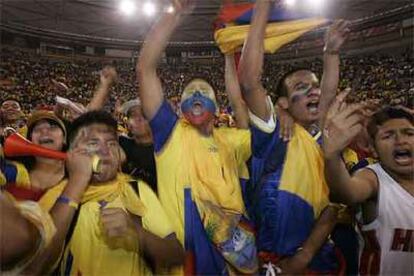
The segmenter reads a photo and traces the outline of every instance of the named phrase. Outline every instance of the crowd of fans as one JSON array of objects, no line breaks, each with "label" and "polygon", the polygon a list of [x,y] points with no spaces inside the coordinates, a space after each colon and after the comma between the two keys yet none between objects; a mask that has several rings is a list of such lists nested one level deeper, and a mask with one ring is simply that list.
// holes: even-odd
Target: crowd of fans
[{"label": "crowd of fans", "polygon": [[239,275],[413,275],[414,237],[414,108],[413,56],[410,52],[351,56],[341,50],[350,32],[350,21],[335,20],[324,35],[323,59],[278,60],[262,51],[266,42],[265,28],[272,6],[271,1],[256,1],[254,18],[248,28],[239,62],[230,56],[198,62],[191,59],[178,62],[160,61],[181,16],[192,11],[192,1],[176,0],[173,13],[165,13],[147,35],[137,60],[47,56],[21,49],[2,48],[0,52],[0,197],[1,228],[0,270],[8,275],[32,274],[123,275]]},{"label": "crowd of fans", "polygon": [[[39,56],[30,52],[2,49],[0,67],[0,101],[10,97],[17,99],[22,105],[24,111],[29,112],[39,105],[48,104],[54,104],[56,95],[64,96],[76,102],[85,104],[90,100],[99,80],[99,71],[106,63],[88,60],[55,60]],[[413,89],[414,85],[412,77],[414,73],[412,58],[411,54],[395,55],[356,56],[341,59],[341,89],[348,87],[352,88],[351,100],[357,101],[372,98],[380,99],[385,102],[397,105],[402,104],[412,106],[414,93]],[[229,105],[225,91],[224,82],[224,61],[220,60],[208,65],[191,62],[171,65],[163,64],[159,69],[166,95],[174,107],[178,108],[180,93],[187,82],[194,77],[200,77],[209,81],[216,90],[217,99],[222,111],[227,110]],[[322,70],[322,59],[314,59],[292,63],[282,64],[276,61],[266,60],[263,81],[270,95],[277,97],[276,88],[279,78],[293,67],[310,68],[321,76]],[[138,85],[135,74],[135,63],[128,61],[113,61],[119,75],[119,80],[111,94],[111,107],[113,107],[117,99],[124,102],[135,97]],[[56,82],[64,83],[69,89],[63,91],[56,88]]]}]

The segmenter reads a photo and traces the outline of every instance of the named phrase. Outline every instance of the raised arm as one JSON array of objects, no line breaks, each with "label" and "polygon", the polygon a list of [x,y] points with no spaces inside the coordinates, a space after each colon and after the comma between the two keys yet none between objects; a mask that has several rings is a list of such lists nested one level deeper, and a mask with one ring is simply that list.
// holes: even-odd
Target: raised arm
[{"label": "raised arm", "polygon": [[89,112],[90,111],[95,110],[99,110],[103,108],[109,96],[111,86],[112,86],[115,81],[116,83],[117,77],[117,73],[114,67],[110,66],[105,66],[100,73],[100,82],[97,89],[94,93],[93,97],[87,108]]},{"label": "raised arm", "polygon": [[340,50],[348,35],[349,31],[348,26],[348,22],[343,20],[338,20],[329,28],[325,36],[325,42],[323,60],[323,74],[321,82],[321,96],[319,105],[320,115],[321,113],[319,124],[323,129],[323,122],[326,113],[335,98],[338,86],[339,80],[339,69],[340,63],[339,54]]},{"label": "raised arm", "polygon": [[155,266],[158,270],[157,273],[161,272],[165,269],[169,270],[174,267],[184,264],[184,251],[177,238],[175,234],[171,234],[171,235],[164,238],[161,238],[142,228],[142,227],[138,230],[139,232],[139,239],[145,253],[153,262]]},{"label": "raised arm", "polygon": [[[56,233],[49,247],[40,255],[35,258],[25,272],[26,273],[37,275],[41,275],[49,273],[59,258],[64,248],[66,236],[72,221],[75,215],[76,208],[60,200],[57,200],[52,207],[49,213],[51,215],[56,227]],[[75,150],[68,153],[68,158],[66,162],[69,178],[68,183],[62,193],[60,198],[70,199],[72,202],[79,203],[88,184],[92,173],[91,159],[88,154],[80,150]]]},{"label": "raised arm", "polygon": [[243,95],[243,97],[249,109],[257,116],[263,120],[268,121],[270,118],[270,111],[267,106],[267,97],[266,92],[261,82],[261,77],[263,68],[264,54],[264,43],[265,29],[267,24],[268,16],[271,4],[269,0],[257,0],[255,6],[255,11],[249,33],[243,49],[239,67],[239,77]]},{"label": "raised arm", "polygon": [[144,114],[149,121],[153,118],[163,102],[163,95],[161,83],[156,71],[158,62],[162,55],[172,34],[178,25],[180,21],[183,11],[189,7],[189,0],[174,0],[175,12],[171,13],[164,13],[160,19],[153,27],[147,36],[144,44],[141,50],[136,68],[137,72],[137,78],[140,84],[139,96],[142,102],[143,110]]},{"label": "raised arm", "polygon": [[0,271],[4,271],[10,269],[15,265],[34,253],[41,237],[39,232],[35,225],[31,221],[24,217],[12,201],[2,194],[0,192],[0,212],[1,216],[0,231],[0,242],[1,246],[0,251]]},{"label": "raised arm", "polygon": [[362,202],[375,196],[377,192],[378,185],[375,174],[369,170],[362,170],[358,172],[352,177],[347,170],[341,155],[342,152],[363,128],[362,122],[364,118],[362,110],[367,107],[363,104],[350,105],[342,109],[338,107],[342,104],[336,101],[329,110],[325,123],[325,127],[323,131],[323,148],[325,159],[325,173],[327,181],[331,191],[335,198],[346,204],[350,205]]},{"label": "raised arm", "polygon": [[225,55],[225,83],[227,95],[232,108],[235,115],[236,123],[237,128],[246,129],[249,127],[249,123],[248,112],[247,107],[242,97],[238,78],[237,73],[234,57],[233,55]]}]

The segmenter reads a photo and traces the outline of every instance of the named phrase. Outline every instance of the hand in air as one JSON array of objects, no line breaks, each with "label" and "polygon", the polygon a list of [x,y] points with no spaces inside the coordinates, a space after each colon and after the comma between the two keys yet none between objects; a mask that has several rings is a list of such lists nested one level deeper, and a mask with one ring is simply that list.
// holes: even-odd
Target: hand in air
[{"label": "hand in air", "polygon": [[100,75],[100,80],[101,84],[105,85],[109,85],[108,86],[117,81],[118,75],[117,77],[117,73],[114,67],[110,66],[106,66],[101,70]]},{"label": "hand in air", "polygon": [[339,52],[342,46],[346,40],[350,32],[349,27],[349,22],[344,20],[337,20],[331,25],[326,33],[325,38],[325,52],[334,54]]},{"label": "hand in air", "polygon": [[369,101],[352,104],[346,104],[345,99],[349,92],[350,91],[344,91],[339,94],[327,113],[323,131],[323,149],[326,157],[338,154],[348,146],[351,142],[362,130],[365,126],[364,123],[367,118],[372,115],[372,111],[376,108],[377,103],[374,101]]},{"label": "hand in air", "polygon": [[195,1],[193,0],[173,0],[174,12],[180,14],[186,12],[190,12],[194,9],[195,5]]}]

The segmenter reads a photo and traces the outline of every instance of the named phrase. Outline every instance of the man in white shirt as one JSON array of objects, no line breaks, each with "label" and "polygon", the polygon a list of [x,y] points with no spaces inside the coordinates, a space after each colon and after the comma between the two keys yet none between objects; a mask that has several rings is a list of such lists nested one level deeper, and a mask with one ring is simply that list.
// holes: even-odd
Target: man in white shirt
[{"label": "man in white shirt", "polygon": [[331,191],[340,201],[350,205],[363,202],[370,203],[374,208],[364,216],[365,224],[361,229],[370,238],[365,240],[365,244],[361,251],[359,272],[363,275],[367,274],[396,275],[414,275],[414,133],[414,116],[407,109],[389,107],[375,113],[371,119],[368,128],[374,152],[379,162],[358,171],[352,176],[348,173],[340,154],[345,148],[363,128],[363,114],[364,104],[351,105],[340,109],[338,102],[332,106],[331,113],[331,118],[327,119],[324,135],[325,171]]}]

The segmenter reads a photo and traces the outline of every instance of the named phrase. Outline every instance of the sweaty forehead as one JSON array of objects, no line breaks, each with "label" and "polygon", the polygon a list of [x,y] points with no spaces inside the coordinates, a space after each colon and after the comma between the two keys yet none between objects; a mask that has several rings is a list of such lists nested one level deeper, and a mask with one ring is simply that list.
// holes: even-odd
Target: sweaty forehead
[{"label": "sweaty forehead", "polygon": [[85,138],[87,139],[96,138],[115,139],[116,139],[117,136],[115,131],[114,133],[114,129],[104,124],[93,124],[88,126],[80,128],[79,133],[80,133],[86,136]]},{"label": "sweaty forehead", "polygon": [[196,79],[198,80],[194,80],[188,84],[186,88],[184,89],[184,93],[186,93],[194,91],[200,91],[212,93],[214,94],[213,88],[205,81],[200,79]]},{"label": "sweaty forehead", "polygon": [[287,77],[285,81],[285,84],[289,87],[293,87],[297,84],[301,82],[307,83],[311,83],[318,82],[318,80],[315,74],[310,71],[305,70],[302,70],[295,72]]}]

